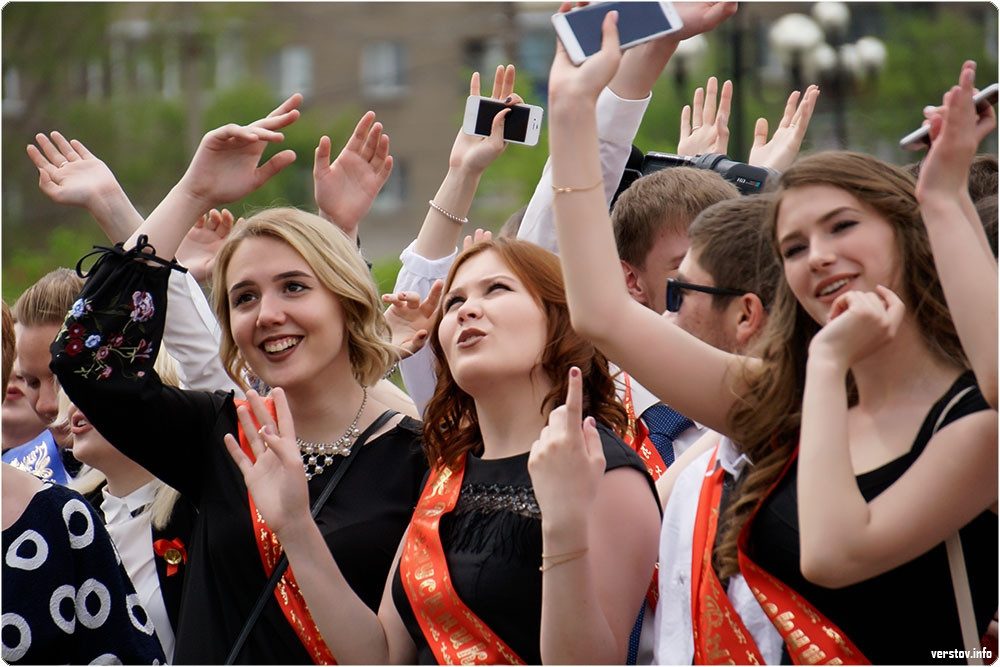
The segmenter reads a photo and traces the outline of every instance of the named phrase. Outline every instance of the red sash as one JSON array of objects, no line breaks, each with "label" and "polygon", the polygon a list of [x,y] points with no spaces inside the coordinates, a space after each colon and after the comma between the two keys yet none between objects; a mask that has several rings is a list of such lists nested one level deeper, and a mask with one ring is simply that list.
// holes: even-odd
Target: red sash
[{"label": "red sash", "polygon": [[[785,642],[794,664],[852,664],[867,665],[871,664],[863,654],[840,629],[797,593],[751,561],[746,550],[751,525],[761,505],[759,503],[740,532],[738,540],[738,558],[741,571],[762,608]],[[796,459],[798,450],[796,449],[765,498],[770,495]]]},{"label": "red sash", "polygon": [[623,404],[627,413],[628,424],[622,440],[638,453],[654,481],[658,480],[667,471],[667,466],[649,438],[648,430],[643,422],[637,416],[632,398],[630,377],[626,372],[621,373],[625,386]]},{"label": "red sash", "polygon": [[[288,622],[315,664],[333,665],[337,664],[334,657],[325,643],[307,607],[306,603],[289,566],[275,588],[274,594]],[[252,497],[248,490],[248,497],[255,538],[266,575],[270,577],[283,551],[279,541],[264,521],[256,507]],[[249,458],[256,461],[241,424],[239,424],[239,437],[240,447]],[[265,397],[265,403],[272,417],[276,416],[273,400]],[[237,399],[236,405],[247,405],[246,401]]]},{"label": "red sash", "polygon": [[725,473],[724,468],[715,464],[720,445],[716,445],[702,482],[693,534],[691,591],[692,623],[694,642],[694,664],[744,664],[761,665],[765,663],[750,633],[733,607],[712,566],[712,560]]},{"label": "red sash", "polygon": [[464,457],[455,467],[439,466],[432,470],[412,517],[399,567],[404,588],[422,632],[438,663],[453,665],[525,664],[521,658],[461,601],[452,585],[439,533],[440,518],[454,508],[460,493],[465,464]]}]

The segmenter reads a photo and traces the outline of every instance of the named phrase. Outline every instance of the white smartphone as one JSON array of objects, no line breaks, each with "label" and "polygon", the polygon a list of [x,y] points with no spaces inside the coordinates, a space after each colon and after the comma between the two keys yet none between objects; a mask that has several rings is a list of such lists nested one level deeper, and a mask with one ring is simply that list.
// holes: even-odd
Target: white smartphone
[{"label": "white smartphone", "polygon": [[[924,125],[900,139],[899,144],[901,149],[914,151],[929,147],[930,145],[929,132],[929,125]],[[977,92],[973,98],[978,113],[982,113],[989,106],[997,104],[1000,87],[997,83],[993,83]]]},{"label": "white smartphone", "polygon": [[595,2],[551,17],[557,35],[564,46],[571,61],[577,65],[601,49],[603,18],[610,11],[615,10],[619,12],[618,25],[621,49],[626,49],[676,31],[683,27],[683,22],[670,1],[647,2]]},{"label": "white smartphone", "polygon": [[504,118],[504,141],[532,146],[538,144],[543,114],[543,110],[541,106],[516,104],[508,106],[495,99],[478,96],[468,96],[462,129],[467,135],[490,136],[493,121],[496,114],[506,108],[512,109]]}]

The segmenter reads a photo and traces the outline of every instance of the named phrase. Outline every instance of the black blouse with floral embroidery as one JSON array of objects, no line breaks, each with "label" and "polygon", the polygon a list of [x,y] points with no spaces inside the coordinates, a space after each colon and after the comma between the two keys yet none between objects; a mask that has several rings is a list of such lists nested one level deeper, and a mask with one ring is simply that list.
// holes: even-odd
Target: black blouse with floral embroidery
[{"label": "black blouse with floral embroidery", "polygon": [[[118,247],[100,256],[51,348],[53,369],[70,398],[113,445],[192,501],[199,511],[189,548],[189,562],[176,638],[175,663],[222,664],[266,581],[252,527],[246,485],[222,442],[224,434],[238,432],[232,393],[187,391],[162,384],[153,367],[164,327],[168,275],[173,263],[149,264],[150,256]],[[316,520],[347,581],[370,608],[377,610],[391,562],[415,505],[427,467],[420,445],[420,423],[406,417],[397,427],[365,445]],[[266,664],[307,664],[311,661],[272,595],[236,662]],[[311,501],[321,493],[329,472],[309,481]]]}]

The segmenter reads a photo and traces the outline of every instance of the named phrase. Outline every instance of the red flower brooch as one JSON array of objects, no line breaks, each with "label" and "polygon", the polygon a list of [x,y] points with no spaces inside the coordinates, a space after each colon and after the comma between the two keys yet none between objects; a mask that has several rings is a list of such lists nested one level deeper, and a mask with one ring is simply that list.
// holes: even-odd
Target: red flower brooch
[{"label": "red flower brooch", "polygon": [[187,554],[185,546],[181,540],[179,538],[172,540],[160,539],[153,542],[154,553],[158,556],[162,557],[168,563],[166,573],[168,577],[176,574],[180,565],[187,563]]}]

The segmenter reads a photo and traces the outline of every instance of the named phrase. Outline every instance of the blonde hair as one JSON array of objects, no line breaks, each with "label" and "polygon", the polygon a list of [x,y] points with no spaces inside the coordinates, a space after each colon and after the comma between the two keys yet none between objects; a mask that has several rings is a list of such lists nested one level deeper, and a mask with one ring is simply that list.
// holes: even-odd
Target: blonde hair
[{"label": "blonde hair", "polygon": [[15,303],[13,310],[14,319],[24,327],[30,327],[50,325],[62,325],[68,312],[83,288],[84,282],[73,270],[66,268],[58,268],[46,274],[22,293]]},{"label": "blonde hair", "polygon": [[16,355],[16,338],[13,318],[10,309],[5,301],[0,301],[2,305],[2,387],[3,393],[0,397],[0,401],[5,397],[7,386],[11,373]]},{"label": "blonde hair", "polygon": [[[149,512],[152,526],[159,530],[166,526],[180,497],[180,493],[154,476],[154,493]],[[75,478],[71,478],[68,486],[82,494],[88,494],[96,490],[107,479],[104,473],[85,463]],[[164,384],[174,386],[180,386],[180,375],[177,361],[161,348],[154,365],[155,370]],[[56,422],[57,427],[67,423],[71,401],[60,387],[58,394],[59,398],[59,412]]]},{"label": "blonde hair", "polygon": [[378,382],[399,357],[399,350],[390,343],[390,333],[375,284],[363,259],[343,232],[316,215],[293,208],[273,208],[262,211],[235,226],[219,253],[212,283],[212,304],[222,330],[220,357],[229,376],[244,390],[248,389],[247,377],[251,377],[252,370],[240,352],[231,333],[226,278],[230,262],[237,248],[245,239],[264,237],[283,241],[301,255],[323,285],[338,297],[346,322],[345,328],[351,366],[355,377],[362,386],[371,386]]}]

